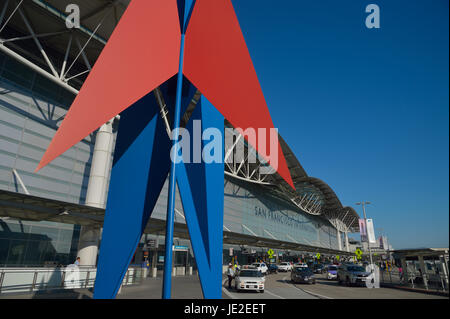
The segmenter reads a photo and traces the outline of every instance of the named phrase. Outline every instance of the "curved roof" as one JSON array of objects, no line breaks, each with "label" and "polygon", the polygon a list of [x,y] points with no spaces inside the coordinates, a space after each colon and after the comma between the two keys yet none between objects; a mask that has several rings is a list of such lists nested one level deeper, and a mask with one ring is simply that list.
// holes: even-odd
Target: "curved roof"
[{"label": "curved roof", "polygon": [[[304,169],[297,158],[283,138],[279,136],[280,143],[286,159],[292,178],[297,189],[297,194],[293,193],[284,181],[279,176],[273,175],[272,184],[278,186],[283,193],[292,199],[297,198],[301,199],[303,194],[309,194],[315,191],[317,195],[316,200],[316,211],[310,211],[301,205],[297,205],[306,212],[316,215],[321,215],[328,219],[338,230],[343,231],[347,230],[351,232],[355,232],[359,231],[359,226],[358,222],[359,216],[353,208],[348,206],[343,206],[338,197],[331,187],[319,178],[309,176]],[[294,204],[299,204],[299,201],[293,200]]]}]

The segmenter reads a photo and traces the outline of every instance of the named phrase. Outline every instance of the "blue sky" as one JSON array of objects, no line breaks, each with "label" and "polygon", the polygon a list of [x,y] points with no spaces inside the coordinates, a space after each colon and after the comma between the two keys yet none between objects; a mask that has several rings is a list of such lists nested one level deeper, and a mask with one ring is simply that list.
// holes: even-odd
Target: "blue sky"
[{"label": "blue sky", "polygon": [[[435,247],[449,247],[449,83],[448,0],[399,0],[379,1],[333,0],[307,1],[285,0],[232,0],[245,37],[275,125],[295,153],[309,175],[322,179],[333,188],[343,204],[353,206],[361,216],[361,207],[353,204],[362,200],[373,202],[366,209],[368,218],[373,218],[377,236],[381,227],[394,248]],[[381,29],[366,29],[366,5],[376,3],[380,7]]]}]

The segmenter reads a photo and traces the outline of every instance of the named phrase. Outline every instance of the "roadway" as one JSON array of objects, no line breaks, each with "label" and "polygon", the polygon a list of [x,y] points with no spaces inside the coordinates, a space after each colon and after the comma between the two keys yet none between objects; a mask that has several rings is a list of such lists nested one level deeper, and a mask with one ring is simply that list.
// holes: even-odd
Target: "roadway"
[{"label": "roadway", "polygon": [[308,284],[294,284],[290,282],[290,272],[266,275],[265,293],[251,292],[237,292],[233,289],[227,289],[227,281],[223,280],[225,284],[223,290],[224,294],[224,298],[241,299],[448,299],[448,297],[444,297],[428,294],[390,288],[384,288],[370,289],[366,287],[348,287],[339,285],[336,281],[330,281],[325,278],[325,275],[316,275],[316,284],[312,285]]},{"label": "roadway", "polygon": [[[325,275],[316,275],[316,285],[298,284],[294,284],[290,282],[290,272],[266,275],[265,293],[248,291],[244,292],[238,292],[233,289],[235,288],[227,289],[227,277],[223,277],[222,299],[229,299],[344,299],[448,299],[448,297],[390,288],[369,289],[365,287],[351,287],[341,286],[335,281],[329,281],[325,279]],[[116,299],[160,299],[162,288],[162,277],[155,278],[147,278],[139,285],[127,286],[123,286]],[[30,294],[15,294],[11,295],[5,294],[0,294],[0,299],[92,299],[92,289],[76,289],[74,290],[46,291]],[[198,276],[192,276],[172,277],[172,299],[203,299]]]}]

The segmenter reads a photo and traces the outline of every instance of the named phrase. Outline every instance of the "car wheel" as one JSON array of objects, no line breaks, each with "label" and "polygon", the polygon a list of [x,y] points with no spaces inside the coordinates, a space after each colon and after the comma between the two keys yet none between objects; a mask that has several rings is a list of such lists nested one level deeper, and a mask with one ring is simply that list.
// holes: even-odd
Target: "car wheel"
[{"label": "car wheel", "polygon": [[346,279],[346,286],[351,286],[351,282],[348,276]]}]

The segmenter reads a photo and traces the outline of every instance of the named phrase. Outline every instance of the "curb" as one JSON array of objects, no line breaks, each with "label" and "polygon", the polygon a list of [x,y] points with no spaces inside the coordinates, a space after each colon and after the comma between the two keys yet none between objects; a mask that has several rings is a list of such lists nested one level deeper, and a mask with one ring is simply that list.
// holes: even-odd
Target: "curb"
[{"label": "curb", "polygon": [[441,296],[448,297],[449,297],[449,293],[447,292],[440,291],[426,290],[425,289],[423,290],[415,288],[399,286],[394,285],[384,284],[380,283],[380,287],[396,289],[408,291],[412,292],[428,294]]}]

